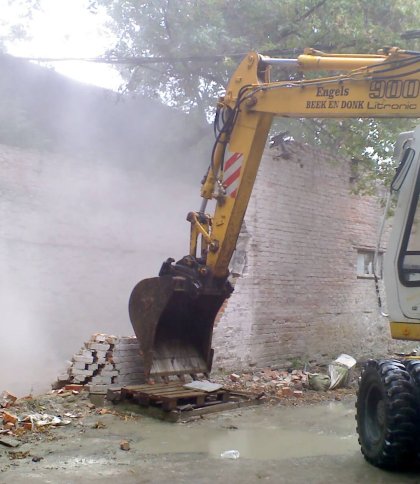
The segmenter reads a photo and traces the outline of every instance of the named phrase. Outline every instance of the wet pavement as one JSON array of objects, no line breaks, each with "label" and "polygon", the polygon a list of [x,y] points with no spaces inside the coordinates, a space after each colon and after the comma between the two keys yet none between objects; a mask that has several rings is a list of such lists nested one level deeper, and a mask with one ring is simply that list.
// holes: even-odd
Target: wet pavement
[{"label": "wet pavement", "polygon": [[[389,483],[420,482],[420,473],[396,474],[376,469],[365,462],[360,452],[355,431],[354,408],[354,397],[348,397],[343,401],[301,406],[264,405],[216,414],[188,423],[166,423],[148,417],[128,418],[110,414],[92,416],[82,423],[57,429],[37,443],[26,444],[31,456],[43,457],[38,463],[29,458],[20,460],[6,460],[4,449],[0,449],[0,483],[73,483],[77,482],[126,483],[217,483],[221,482],[244,483],[268,482],[279,483]],[[240,457],[235,460],[221,458],[221,453],[227,450],[239,450]],[[129,441],[130,450],[126,451],[120,449],[121,440]]]}]

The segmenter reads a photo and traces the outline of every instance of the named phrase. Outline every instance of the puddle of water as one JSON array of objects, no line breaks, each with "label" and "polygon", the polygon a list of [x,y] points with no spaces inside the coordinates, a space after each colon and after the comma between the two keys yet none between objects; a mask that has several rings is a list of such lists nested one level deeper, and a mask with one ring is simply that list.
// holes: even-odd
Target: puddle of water
[{"label": "puddle of water", "polygon": [[[122,436],[129,441],[133,450],[142,454],[200,453],[218,458],[223,451],[234,449],[238,450],[242,458],[249,458],[261,460],[273,460],[318,456],[354,454],[359,451],[355,429],[354,410],[354,401],[348,402],[333,402],[329,404],[297,407],[269,406],[261,406],[213,415],[201,420],[184,424],[175,424],[164,422],[151,418],[141,418],[135,422],[115,421],[114,417],[110,416],[110,430],[103,430],[109,440],[110,449],[118,448]],[[102,448],[104,443],[96,442],[97,434],[92,431],[90,436],[92,448]]]},{"label": "puddle of water", "polygon": [[232,449],[238,450],[242,458],[250,458],[262,460],[271,459],[284,459],[308,456],[331,455],[339,455],[353,452],[358,449],[357,438],[353,435],[349,438],[340,438],[335,435],[323,435],[296,430],[270,429],[255,429],[228,431],[218,431],[214,430],[203,433],[193,429],[184,429],[181,436],[179,432],[165,435],[164,440],[158,435],[148,437],[136,447],[145,453],[204,452],[216,457],[220,456],[221,452]]}]

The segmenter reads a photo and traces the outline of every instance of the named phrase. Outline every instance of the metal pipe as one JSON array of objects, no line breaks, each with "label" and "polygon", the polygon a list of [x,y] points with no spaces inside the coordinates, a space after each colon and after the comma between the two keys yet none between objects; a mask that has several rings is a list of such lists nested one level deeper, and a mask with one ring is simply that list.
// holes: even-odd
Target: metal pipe
[{"label": "metal pipe", "polygon": [[274,58],[263,56],[261,56],[264,63],[271,65],[279,65],[285,67],[298,67],[299,63],[298,59],[290,59]]},{"label": "metal pipe", "polygon": [[302,71],[308,70],[345,70],[347,71],[363,67],[376,65],[384,62],[387,57],[379,55],[362,56],[340,55],[324,55],[304,54],[295,59],[286,59],[261,56],[263,62],[270,65],[274,65],[287,68],[295,68]]},{"label": "metal pipe", "polygon": [[202,200],[200,208],[199,213],[205,213],[206,208],[208,200],[208,199],[203,198],[203,200]]},{"label": "metal pipe", "polygon": [[384,312],[381,299],[379,287],[379,278],[377,274],[379,255],[383,233],[384,231],[388,213],[391,202],[391,197],[392,193],[390,190],[387,195],[384,212],[381,221],[380,225],[374,254],[373,265],[373,274],[374,276],[379,308],[380,312],[383,317],[389,317],[388,313]]},{"label": "metal pipe", "polygon": [[369,66],[377,65],[383,63],[387,58],[386,56],[374,55],[369,56],[333,55],[323,55],[303,54],[298,57],[299,70],[305,71],[328,70],[343,70],[348,71]]}]

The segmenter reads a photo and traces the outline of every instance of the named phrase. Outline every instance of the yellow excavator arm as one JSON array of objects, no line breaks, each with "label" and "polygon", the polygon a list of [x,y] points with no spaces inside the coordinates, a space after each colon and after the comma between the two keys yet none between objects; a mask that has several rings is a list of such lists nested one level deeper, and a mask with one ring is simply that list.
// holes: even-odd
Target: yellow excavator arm
[{"label": "yellow excavator arm", "polygon": [[[342,54],[327,54],[309,49],[296,59],[277,59],[249,52],[235,71],[222,98],[218,102],[215,124],[216,141],[211,155],[210,166],[201,188],[202,204],[198,211],[189,213],[187,218],[191,224],[190,253],[178,262],[168,258],[157,277],[141,281],[134,289],[130,297],[129,311],[132,324],[141,346],[146,375],[161,375],[209,373],[212,362],[211,345],[214,321],[220,308],[233,289],[228,280],[228,267],[233,254],[272,122],[274,116],[304,118],[420,117],[420,53],[391,48],[374,55]],[[299,72],[318,71],[327,75],[300,80],[271,81],[270,74],[277,67],[295,71],[294,78]],[[213,215],[207,214],[207,204],[211,199],[216,206]]]},{"label": "yellow excavator arm", "polygon": [[[382,55],[369,55],[325,54],[310,49],[296,59],[275,59],[262,56],[254,52],[249,53],[232,76],[224,96],[219,102],[219,117],[225,120],[216,143],[210,168],[202,188],[202,198],[207,199],[216,198],[218,203],[213,218],[207,221],[211,231],[203,232],[208,246],[207,266],[217,278],[226,275],[242,222],[271,125],[273,116],[300,118],[315,118],[420,117],[420,53],[404,52],[394,47]],[[276,64],[301,71],[346,71],[330,77],[324,77],[305,80],[270,82],[270,69]]]}]

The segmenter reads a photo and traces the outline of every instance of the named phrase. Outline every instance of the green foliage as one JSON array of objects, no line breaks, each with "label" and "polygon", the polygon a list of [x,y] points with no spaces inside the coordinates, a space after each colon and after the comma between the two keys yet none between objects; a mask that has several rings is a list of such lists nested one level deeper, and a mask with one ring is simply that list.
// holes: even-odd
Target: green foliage
[{"label": "green foliage", "polygon": [[295,370],[303,369],[305,365],[302,361],[300,357],[294,357],[291,363],[291,367],[294,371]]},{"label": "green foliage", "polygon": [[[112,18],[118,41],[111,54],[118,56],[140,56],[164,58],[165,62],[123,68],[127,89],[161,99],[168,104],[192,112],[207,116],[239,60],[235,55],[252,50],[280,53],[298,51],[310,46],[327,51],[344,52],[371,53],[384,46],[395,45],[412,49],[416,47],[411,39],[405,46],[399,35],[407,30],[417,28],[417,20],[420,15],[420,2],[415,0],[284,0],[169,0],[139,1],[135,0],[95,0],[91,2],[91,9],[105,8]],[[411,121],[346,120],[341,122],[320,120],[280,120],[277,124],[288,129],[295,138],[314,143],[359,160],[358,164],[368,176],[363,178],[369,187],[369,177],[389,176],[389,158],[396,133],[411,126]],[[194,61],[176,61],[176,59],[194,56]],[[217,61],[208,57],[221,56]]]},{"label": "green foliage", "polygon": [[[28,38],[28,27],[33,17],[33,13],[40,9],[40,0],[5,0],[4,4],[2,5],[3,15],[0,19],[0,49],[7,41],[26,39]],[[9,21],[12,17],[13,21]]]}]

